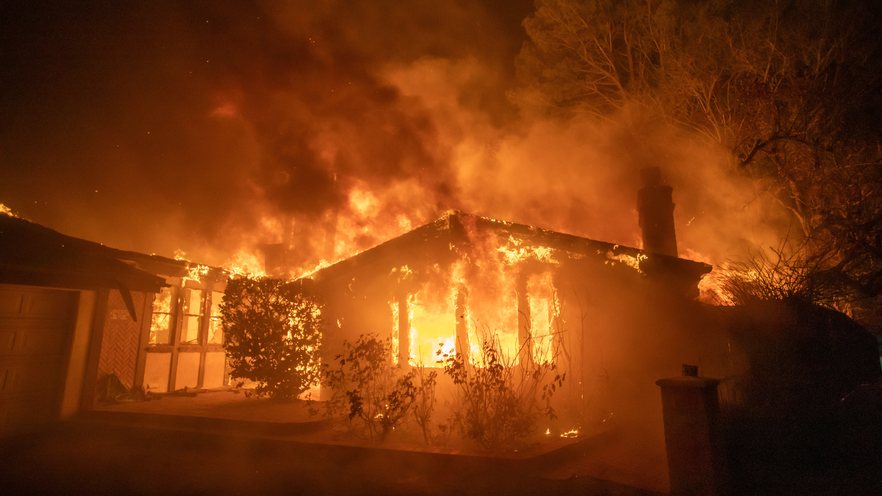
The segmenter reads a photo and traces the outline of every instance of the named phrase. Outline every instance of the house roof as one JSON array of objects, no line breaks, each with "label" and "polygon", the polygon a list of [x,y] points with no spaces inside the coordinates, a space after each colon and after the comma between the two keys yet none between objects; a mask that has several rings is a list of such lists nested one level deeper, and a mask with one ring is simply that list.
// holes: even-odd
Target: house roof
[{"label": "house roof", "polygon": [[312,277],[317,283],[328,282],[362,272],[381,270],[392,267],[423,262],[433,262],[451,251],[452,246],[470,242],[474,233],[492,233],[500,238],[531,246],[543,246],[581,258],[595,257],[607,261],[628,257],[639,263],[640,270],[648,274],[672,274],[697,281],[712,269],[710,265],[681,258],[658,254],[648,254],[639,249],[521,224],[484,217],[457,211],[451,211],[436,220],[314,273]]},{"label": "house roof", "polygon": [[75,289],[114,289],[157,292],[166,284],[164,278],[135,267],[133,257],[155,258],[157,262],[171,265],[187,263],[164,258],[119,250],[94,242],[65,235],[53,230],[18,217],[0,214],[0,283],[20,284]]}]

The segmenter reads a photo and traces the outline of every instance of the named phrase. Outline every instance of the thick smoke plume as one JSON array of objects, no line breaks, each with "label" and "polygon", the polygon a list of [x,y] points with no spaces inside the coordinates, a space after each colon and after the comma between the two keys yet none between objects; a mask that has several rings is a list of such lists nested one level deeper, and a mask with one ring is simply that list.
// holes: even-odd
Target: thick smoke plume
[{"label": "thick smoke plume", "polygon": [[635,202],[640,167],[661,165],[674,188],[682,255],[718,262],[756,243],[768,244],[780,226],[759,193],[729,173],[730,158],[725,152],[663,125],[633,109],[604,122],[540,120],[508,98],[515,88],[513,62],[524,36],[519,23],[530,11],[531,3],[327,2],[146,3],[97,5],[71,13],[59,5],[5,4],[0,15],[4,50],[0,56],[0,109],[6,117],[0,127],[0,200],[27,217],[65,232],[119,247],[171,256],[178,248],[196,261],[225,265],[236,252],[257,252],[260,243],[290,243],[305,267],[363,250],[455,208],[639,247]]}]

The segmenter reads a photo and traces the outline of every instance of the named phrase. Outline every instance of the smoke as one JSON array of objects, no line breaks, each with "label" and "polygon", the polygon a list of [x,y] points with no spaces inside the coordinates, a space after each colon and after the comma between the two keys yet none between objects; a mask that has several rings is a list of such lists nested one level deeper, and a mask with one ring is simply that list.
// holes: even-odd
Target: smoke
[{"label": "smoke", "polygon": [[0,200],[25,216],[62,231],[123,248],[169,255],[181,248],[194,260],[222,265],[238,250],[256,251],[260,243],[289,242],[308,264],[344,256],[403,233],[451,207],[629,245],[640,245],[635,209],[638,169],[648,165],[660,165],[674,188],[678,233],[682,253],[716,262],[745,247],[765,243],[779,228],[779,219],[762,217],[769,207],[751,185],[736,179],[727,153],[657,122],[634,107],[605,121],[539,119],[512,104],[507,95],[514,89],[514,58],[524,38],[519,23],[530,12],[530,2],[349,2],[148,3],[86,6],[72,13],[62,6],[4,5],[1,17],[4,51],[0,58],[0,110],[6,118],[0,126]]},{"label": "smoke", "polygon": [[722,262],[756,248],[775,245],[788,220],[761,185],[739,172],[730,153],[719,145],[669,125],[635,104],[603,120],[581,117],[562,119],[531,116],[526,108],[519,117],[499,127],[482,113],[463,111],[459,89],[492,79],[476,60],[425,60],[391,71],[388,77],[404,94],[416,97],[430,106],[442,136],[447,137],[455,172],[456,206],[468,211],[637,247],[641,244],[636,207],[636,193],[640,185],[640,169],[649,166],[661,166],[667,182],[674,187],[675,217],[681,255],[713,263]]}]

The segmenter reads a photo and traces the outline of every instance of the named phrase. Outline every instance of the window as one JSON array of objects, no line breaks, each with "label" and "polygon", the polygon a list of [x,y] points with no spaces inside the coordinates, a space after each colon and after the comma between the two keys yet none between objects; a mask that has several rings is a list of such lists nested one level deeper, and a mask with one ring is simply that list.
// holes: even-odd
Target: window
[{"label": "window", "polygon": [[223,296],[223,292],[213,291],[210,294],[211,301],[208,334],[208,344],[223,344],[223,332],[220,314],[220,306]]},{"label": "window", "polygon": [[165,287],[154,297],[152,308],[152,318],[148,341],[149,344],[155,345],[170,344],[172,325],[172,310],[173,288]]},{"label": "window", "polygon": [[199,333],[202,316],[202,290],[194,289],[183,289],[183,293],[182,309],[183,319],[180,337],[180,342],[187,344],[199,344]]},{"label": "window", "polygon": [[225,384],[225,353],[223,347],[223,333],[220,316],[220,305],[224,292],[216,290],[225,282],[212,277],[198,281],[199,285],[190,280],[170,277],[166,279],[171,286],[154,295],[152,307],[152,317],[144,324],[150,326],[146,345],[140,358],[143,374],[141,378],[143,386],[153,392],[169,392],[189,388],[217,388]]}]

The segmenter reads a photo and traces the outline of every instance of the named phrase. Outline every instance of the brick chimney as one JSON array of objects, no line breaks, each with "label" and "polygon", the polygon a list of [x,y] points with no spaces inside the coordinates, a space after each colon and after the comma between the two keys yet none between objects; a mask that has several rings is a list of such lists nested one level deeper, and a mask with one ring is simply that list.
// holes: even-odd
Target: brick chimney
[{"label": "brick chimney", "polygon": [[648,167],[641,170],[642,187],[638,192],[638,206],[639,224],[642,231],[644,252],[674,256],[678,256],[673,214],[674,206],[672,199],[672,187],[663,183],[660,167]]}]

